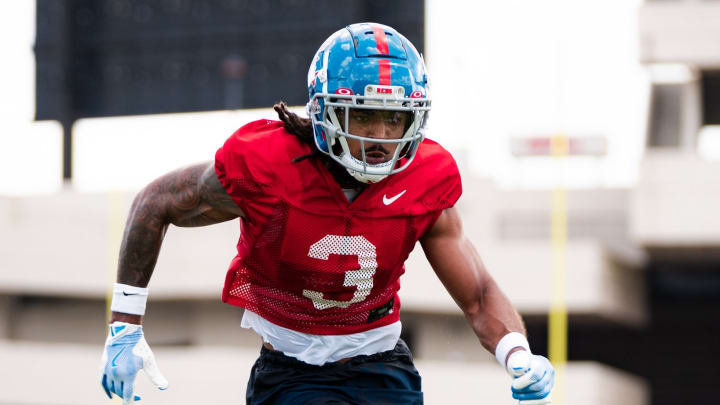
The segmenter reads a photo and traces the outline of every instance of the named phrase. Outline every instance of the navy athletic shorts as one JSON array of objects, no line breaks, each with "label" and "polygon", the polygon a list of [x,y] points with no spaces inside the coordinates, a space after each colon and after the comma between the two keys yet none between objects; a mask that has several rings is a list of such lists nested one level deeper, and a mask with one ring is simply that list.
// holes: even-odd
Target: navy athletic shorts
[{"label": "navy athletic shorts", "polygon": [[417,405],[423,404],[423,395],[421,389],[421,378],[413,363],[412,355],[404,341],[400,340],[393,350],[370,355],[357,356],[344,363],[329,363],[322,366],[311,365],[276,351],[272,351],[262,347],[259,357],[252,368],[246,392],[246,400],[248,405],[320,404],[325,405],[359,405],[374,404]]}]

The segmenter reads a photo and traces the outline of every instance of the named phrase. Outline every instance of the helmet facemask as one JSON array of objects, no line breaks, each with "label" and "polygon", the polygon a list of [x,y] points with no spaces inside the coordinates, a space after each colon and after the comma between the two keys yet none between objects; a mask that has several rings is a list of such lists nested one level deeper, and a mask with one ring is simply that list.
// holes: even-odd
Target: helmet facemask
[{"label": "helmet facemask", "polygon": [[[331,94],[318,93],[314,95],[309,105],[321,100],[325,107],[322,116],[322,121],[317,121],[314,114],[310,114],[313,120],[313,125],[319,125],[326,137],[328,155],[346,169],[353,178],[364,183],[377,183],[389,175],[397,173],[408,167],[414,158],[418,146],[424,137],[424,129],[431,103],[426,98],[398,99],[390,97]],[[396,139],[374,138],[357,135],[349,132],[351,109],[402,112],[408,113],[407,120],[401,137]],[[369,163],[366,154],[366,143],[392,145],[396,146],[390,159],[385,162],[375,164]],[[360,141],[361,156],[357,157],[352,155],[348,139]]]}]

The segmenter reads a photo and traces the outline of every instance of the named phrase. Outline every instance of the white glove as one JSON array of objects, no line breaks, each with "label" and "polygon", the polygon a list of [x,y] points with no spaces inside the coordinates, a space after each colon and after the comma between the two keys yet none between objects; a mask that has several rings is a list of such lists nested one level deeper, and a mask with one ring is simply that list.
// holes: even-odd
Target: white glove
[{"label": "white glove", "polygon": [[525,350],[519,350],[512,353],[508,358],[506,367],[508,372],[514,379],[512,386],[513,398],[518,399],[520,405],[538,405],[551,403],[551,395],[554,384],[554,378],[555,372],[553,367],[546,357],[534,355]]},{"label": "white glove", "polygon": [[168,381],[161,373],[156,364],[154,356],[144,337],[141,325],[119,322],[115,322],[108,326],[110,330],[104,348],[100,370],[102,387],[110,399],[113,393],[123,399],[123,404],[130,404],[141,398],[133,394],[135,378],[139,370],[143,369],[153,384],[161,390],[167,389]]}]

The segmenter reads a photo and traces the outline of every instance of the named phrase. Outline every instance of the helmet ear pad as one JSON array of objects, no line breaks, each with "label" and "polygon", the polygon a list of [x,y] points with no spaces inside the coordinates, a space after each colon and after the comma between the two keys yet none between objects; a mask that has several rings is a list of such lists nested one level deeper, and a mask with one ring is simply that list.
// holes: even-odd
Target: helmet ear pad
[{"label": "helmet ear pad", "polygon": [[327,108],[328,116],[332,123],[338,127],[345,132],[349,132],[349,128],[345,128],[345,109],[341,108],[329,107]]},{"label": "helmet ear pad", "polygon": [[[408,113],[403,132],[405,134],[407,134],[411,127],[411,126],[415,125],[415,120],[417,119],[416,114]],[[405,144],[400,152],[399,157],[403,158],[407,157],[409,153],[410,153],[415,142],[410,142]]]},{"label": "helmet ear pad", "polygon": [[339,142],[333,142],[333,145],[331,146],[333,153],[337,156],[341,155],[343,151],[342,152],[342,147]]}]

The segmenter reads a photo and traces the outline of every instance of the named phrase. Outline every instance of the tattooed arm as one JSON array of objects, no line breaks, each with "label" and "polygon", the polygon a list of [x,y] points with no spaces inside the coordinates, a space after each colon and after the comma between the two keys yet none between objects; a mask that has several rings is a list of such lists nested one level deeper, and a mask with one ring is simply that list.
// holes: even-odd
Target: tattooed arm
[{"label": "tattooed arm", "polygon": [[[144,188],[136,197],[132,205],[127,221],[120,251],[117,283],[143,287],[147,286],[156,263],[164,236],[169,224],[185,227],[205,226],[230,220],[243,215],[242,211],[227,194],[216,176],[213,162],[207,162],[171,172],[157,179]],[[140,324],[142,316],[113,312],[110,322],[119,321]]]}]

